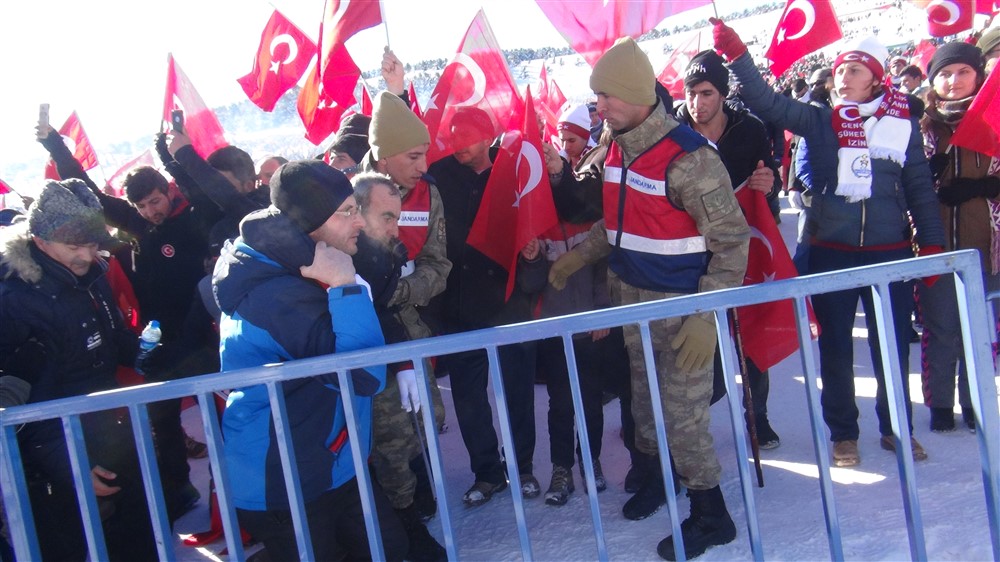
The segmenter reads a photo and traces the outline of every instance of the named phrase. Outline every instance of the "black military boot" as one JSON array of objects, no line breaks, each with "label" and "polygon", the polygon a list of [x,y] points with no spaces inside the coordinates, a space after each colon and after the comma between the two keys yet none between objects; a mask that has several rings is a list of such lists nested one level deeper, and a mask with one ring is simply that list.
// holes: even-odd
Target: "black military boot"
[{"label": "black military boot", "polygon": [[[642,455],[640,463],[645,474],[645,478],[640,487],[632,497],[623,506],[623,514],[627,519],[634,520],[644,519],[657,512],[666,502],[666,493],[658,457],[649,455]],[[673,477],[674,490],[678,495],[681,490],[681,485],[676,467],[671,456],[670,460]]]},{"label": "black military boot", "polygon": [[415,505],[411,504],[407,508],[395,510],[403,524],[409,543],[409,550],[405,559],[415,562],[442,562],[447,560],[447,552],[428,531]]},{"label": "black military boot", "polygon": [[[688,490],[691,507],[691,515],[680,524],[683,539],[685,558],[691,559],[701,555],[710,547],[729,543],[736,538],[736,528],[728,512],[720,486],[707,490]],[[662,558],[669,561],[675,560],[673,537],[669,536],[658,544],[657,551]]]}]

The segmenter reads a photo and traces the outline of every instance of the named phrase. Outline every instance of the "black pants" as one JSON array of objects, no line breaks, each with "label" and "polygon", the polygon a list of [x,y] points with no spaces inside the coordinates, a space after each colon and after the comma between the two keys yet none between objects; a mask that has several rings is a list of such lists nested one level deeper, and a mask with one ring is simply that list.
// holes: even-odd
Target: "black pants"
[{"label": "black pants", "polygon": [[[356,560],[372,560],[357,479],[353,479],[338,488],[330,490],[305,505],[306,515],[312,542],[314,559],[325,561]],[[239,524],[256,539],[263,543],[270,560],[279,561],[300,560],[290,510],[252,511],[237,509]],[[373,479],[372,483],[385,557],[390,561],[402,560],[407,553],[409,548],[407,536],[402,524],[377,481]]]},{"label": "black pants", "polygon": [[[486,350],[477,350],[446,356],[456,414],[463,440],[469,453],[471,468],[477,481],[499,483],[505,478],[498,450],[498,440],[488,395],[489,365]],[[499,347],[498,351],[518,466],[519,474],[532,473],[532,461],[535,444],[534,391],[536,342],[527,342]]]},{"label": "black pants", "polygon": [[[552,465],[568,468],[574,466],[573,452],[576,439],[574,429],[574,408],[567,364],[561,338],[550,338],[538,343],[538,366],[544,372],[549,396],[548,422]],[[590,448],[594,459],[600,458],[603,428],[602,382],[598,359],[598,343],[588,337],[574,339],[574,352],[578,373]]]}]

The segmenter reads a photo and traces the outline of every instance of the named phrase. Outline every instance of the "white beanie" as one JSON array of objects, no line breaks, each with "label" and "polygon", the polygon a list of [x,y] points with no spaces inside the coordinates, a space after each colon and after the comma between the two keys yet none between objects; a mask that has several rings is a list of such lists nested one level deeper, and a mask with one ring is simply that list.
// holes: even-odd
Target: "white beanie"
[{"label": "white beanie", "polygon": [[583,138],[588,138],[590,135],[590,126],[591,122],[589,110],[586,104],[572,105],[567,104],[558,119],[557,130],[566,130]]}]

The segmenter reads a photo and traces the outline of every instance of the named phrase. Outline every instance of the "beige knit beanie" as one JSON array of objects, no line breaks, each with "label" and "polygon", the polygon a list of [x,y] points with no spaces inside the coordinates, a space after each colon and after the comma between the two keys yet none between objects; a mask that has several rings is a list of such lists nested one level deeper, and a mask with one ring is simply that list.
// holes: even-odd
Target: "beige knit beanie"
[{"label": "beige knit beanie", "polygon": [[429,133],[425,125],[399,97],[386,91],[381,91],[374,100],[372,118],[369,128],[369,140],[373,157],[376,161],[402,153],[415,147],[430,143]]},{"label": "beige knit beanie", "polygon": [[634,105],[653,106],[656,102],[655,86],[656,78],[648,58],[631,37],[624,37],[617,40],[613,46],[597,61],[590,79],[590,87],[595,92],[602,92]]}]

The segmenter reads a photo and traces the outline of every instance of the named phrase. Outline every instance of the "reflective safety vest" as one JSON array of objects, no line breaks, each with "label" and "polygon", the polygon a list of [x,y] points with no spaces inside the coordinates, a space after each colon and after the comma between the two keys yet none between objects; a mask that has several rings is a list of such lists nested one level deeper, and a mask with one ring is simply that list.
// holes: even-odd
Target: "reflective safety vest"
[{"label": "reflective safety vest", "polygon": [[415,258],[419,253],[426,241],[429,225],[429,219],[431,204],[431,196],[429,184],[424,180],[420,180],[406,195],[402,201],[400,217],[398,222],[399,230],[399,237],[407,249],[408,255],[408,261],[403,270],[403,277],[413,272]]},{"label": "reflective safety vest", "polygon": [[608,240],[613,247],[608,267],[627,283],[635,287],[662,292],[697,293],[699,280],[706,272],[710,254],[694,220],[687,212],[674,205],[668,197],[667,170],[675,160],[708,142],[689,127],[682,125],[673,129],[659,141],[645,151],[628,167],[624,167],[621,149],[615,142],[609,147],[604,168],[603,204]]}]

